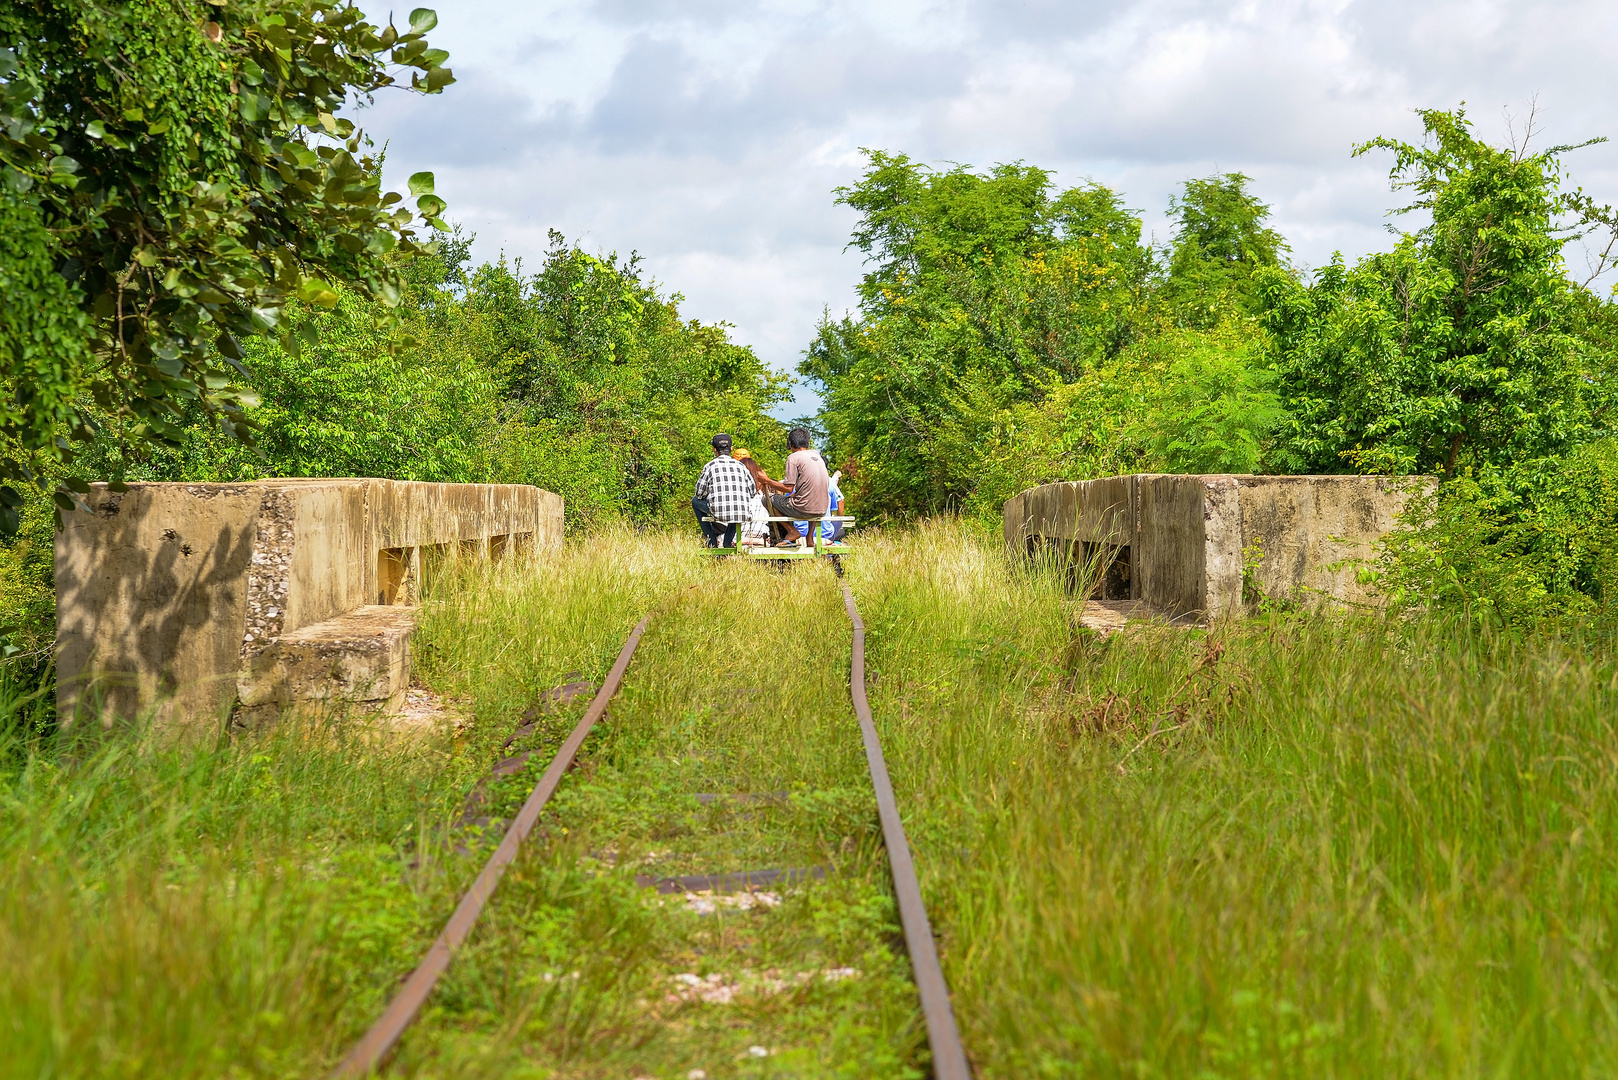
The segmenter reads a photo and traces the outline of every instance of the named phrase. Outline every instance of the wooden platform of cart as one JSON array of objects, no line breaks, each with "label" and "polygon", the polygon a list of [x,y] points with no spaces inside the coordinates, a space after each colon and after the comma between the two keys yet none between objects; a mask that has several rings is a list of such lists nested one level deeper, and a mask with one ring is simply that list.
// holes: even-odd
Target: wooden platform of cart
[{"label": "wooden platform of cart", "polygon": [[[720,556],[741,555],[752,559],[773,560],[798,560],[829,556],[842,556],[851,552],[851,547],[845,543],[825,540],[821,525],[827,523],[843,523],[846,530],[854,525],[855,517],[848,515],[828,515],[818,518],[797,518],[770,516],[767,521],[786,523],[806,521],[811,524],[812,545],[801,543],[797,546],[781,548],[764,544],[753,546],[740,545],[705,549],[711,554]],[[724,525],[708,516],[702,520]]]}]

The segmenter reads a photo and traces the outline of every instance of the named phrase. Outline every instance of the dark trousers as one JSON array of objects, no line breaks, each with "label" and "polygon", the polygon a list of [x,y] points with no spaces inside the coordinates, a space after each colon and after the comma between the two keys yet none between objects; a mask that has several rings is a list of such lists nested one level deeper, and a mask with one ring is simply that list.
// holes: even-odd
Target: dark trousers
[{"label": "dark trousers", "polygon": [[702,520],[711,515],[708,499],[692,498],[692,507],[706,541],[706,546],[711,548],[721,546],[731,547],[735,545],[739,523],[725,524]]}]

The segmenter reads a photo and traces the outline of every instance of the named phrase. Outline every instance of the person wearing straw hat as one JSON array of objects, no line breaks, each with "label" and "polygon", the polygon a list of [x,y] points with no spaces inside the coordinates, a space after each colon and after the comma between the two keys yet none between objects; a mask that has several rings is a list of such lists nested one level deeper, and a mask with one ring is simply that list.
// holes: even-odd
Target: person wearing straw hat
[{"label": "person wearing straw hat", "polygon": [[738,546],[756,547],[765,544],[769,529],[768,513],[763,500],[763,493],[777,483],[769,478],[746,447],[733,447],[732,457],[741,463],[749,472],[757,490],[749,502],[749,518],[742,523],[737,538]]}]

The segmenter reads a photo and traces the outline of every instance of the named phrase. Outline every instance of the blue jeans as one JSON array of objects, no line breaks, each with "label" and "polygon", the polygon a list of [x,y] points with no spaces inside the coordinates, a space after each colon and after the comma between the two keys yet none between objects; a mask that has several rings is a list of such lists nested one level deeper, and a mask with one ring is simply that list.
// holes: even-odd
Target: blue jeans
[{"label": "blue jeans", "polygon": [[714,548],[722,545],[730,547],[735,545],[739,523],[726,524],[701,520],[712,515],[708,500],[700,498],[692,498],[692,507],[704,536],[707,547]]}]

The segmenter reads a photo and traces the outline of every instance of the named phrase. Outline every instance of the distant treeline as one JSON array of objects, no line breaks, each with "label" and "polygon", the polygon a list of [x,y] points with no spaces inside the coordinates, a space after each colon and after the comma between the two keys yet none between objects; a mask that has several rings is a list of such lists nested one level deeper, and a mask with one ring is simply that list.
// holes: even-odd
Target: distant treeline
[{"label": "distant treeline", "polygon": [[[596,257],[564,242],[558,233],[536,274],[504,259],[472,268],[467,261],[470,239],[458,233],[405,264],[402,299],[392,308],[338,286],[339,300],[325,308],[292,301],[282,315],[280,335],[244,339],[240,382],[255,429],[251,446],[240,442],[196,406],[184,407],[176,445],[169,448],[128,436],[123,420],[86,403],[83,414],[96,431],[74,458],[80,475],[116,481],[162,480],[231,481],[277,476],[374,476],[423,481],[531,483],[563,495],[570,532],[620,520],[648,525],[689,519],[690,485],[711,453],[708,438],[726,429],[775,469],[785,448],[783,428],[765,411],[789,397],[788,378],[767,368],[750,349],[728,341],[726,327],[681,319],[677,301],[643,276],[635,258]],[[48,660],[54,627],[51,564],[52,505],[43,494],[28,502],[19,535],[0,544],[0,648],[26,653],[35,672]]]},{"label": "distant treeline", "polygon": [[246,446],[197,417],[177,449],[126,457],[111,430],[81,457],[82,469],[117,479],[238,480],[270,476],[379,476],[414,481],[531,483],[562,494],[572,530],[616,518],[652,524],[689,514],[687,488],[711,453],[707,440],[715,430],[728,430],[777,463],[782,426],[765,411],[790,396],[787,377],[769,370],[749,348],[729,342],[725,327],[680,318],[678,301],[642,275],[637,259],[590,255],[555,232],[537,273],[504,259],[474,267],[467,261],[471,238],[458,232],[406,265],[402,302],[389,310],[345,291],[329,310],[294,303],[282,321],[289,333],[245,342],[246,384],[256,396],[254,445]]},{"label": "distant treeline", "polygon": [[1393,186],[1426,224],[1396,237],[1392,250],[1306,272],[1289,261],[1289,247],[1239,172],[1188,181],[1170,204],[1172,240],[1154,247],[1118,193],[1094,183],[1057,191],[1048,171],[1024,164],[937,171],[897,153],[871,152],[861,182],[836,194],[861,215],[851,242],[868,257],[857,316],[823,322],[799,370],[823,392],[822,423],[851,501],[863,514],[902,518],[954,510],[995,519],[1006,496],[1038,483],[1135,471],[1436,474],[1446,480],[1436,501],[1421,505],[1380,568],[1389,592],[1423,603],[1445,598],[1519,619],[1588,609],[1606,594],[1618,527],[1618,454],[1612,436],[1618,306],[1569,278],[1562,248],[1578,234],[1612,235],[1613,213],[1562,183],[1561,148],[1537,152],[1478,141],[1462,112],[1426,111],[1420,146],[1381,138],[1354,149],[1391,153]]}]

